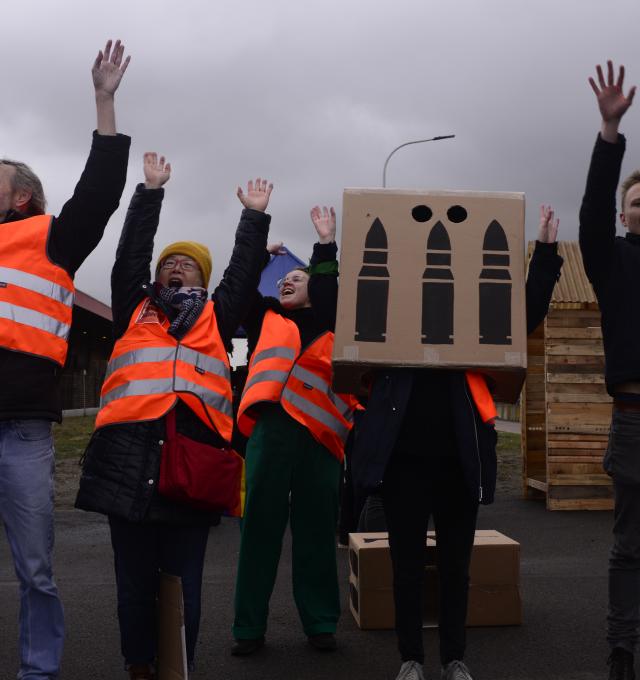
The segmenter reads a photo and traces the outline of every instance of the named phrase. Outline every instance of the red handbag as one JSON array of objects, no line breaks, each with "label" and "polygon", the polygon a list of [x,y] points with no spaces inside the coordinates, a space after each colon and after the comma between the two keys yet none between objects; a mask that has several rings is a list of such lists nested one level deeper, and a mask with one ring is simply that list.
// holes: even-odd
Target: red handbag
[{"label": "red handbag", "polygon": [[166,415],[166,440],[162,448],[159,484],[159,493],[168,498],[191,506],[201,510],[223,512],[235,516],[242,516],[243,494],[244,459],[231,448],[220,448],[198,442],[177,432],[175,408]]}]

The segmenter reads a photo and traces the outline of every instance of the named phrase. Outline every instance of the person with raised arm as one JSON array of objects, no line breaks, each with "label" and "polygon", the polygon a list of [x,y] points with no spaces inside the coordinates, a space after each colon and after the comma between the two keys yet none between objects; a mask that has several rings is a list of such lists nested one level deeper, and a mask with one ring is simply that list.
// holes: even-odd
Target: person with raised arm
[{"label": "person with raised arm", "polygon": [[243,325],[248,335],[249,372],[238,410],[238,429],[249,438],[246,449],[246,498],[236,584],[233,655],[252,655],[264,645],[270,597],[273,591],[286,525],[290,522],[292,537],[293,592],[304,632],[311,646],[323,652],[336,649],[335,631],[340,612],[335,540],[338,506],[338,494],[345,443],[352,425],[356,400],[349,395],[335,394],[331,389],[331,363],[337,303],[336,219],[334,210],[315,206],[310,215],[318,236],[309,267],[291,271],[278,283],[279,299],[258,296]]},{"label": "person with raised arm", "polygon": [[74,277],[79,267],[100,242],[109,218],[117,208],[125,184],[130,138],[116,132],[114,97],[129,62],[120,41],[108,41],[96,58],[92,70],[98,121],[87,163],[73,193],[57,217],[46,213],[45,195],[40,180],[26,163],[0,158],[0,368],[3,378],[0,390],[0,517],[4,523],[20,586],[19,677],[40,680],[58,677],[64,641],[64,619],[52,568],[54,498],[53,493],[54,457],[51,422],[61,422],[60,374],[66,360],[74,296]]},{"label": "person with raised arm", "polygon": [[621,199],[620,220],[627,233],[622,237],[616,236],[616,197],[626,140],[619,130],[621,120],[632,104],[636,88],[632,87],[624,94],[625,67],[620,66],[616,76],[612,61],[607,61],[606,76],[600,64],[596,68],[597,79],[589,78],[601,115],[601,127],[593,151],[580,212],[579,240],[586,273],[593,286],[600,308],[605,361],[605,379],[607,390],[614,400],[609,440],[603,463],[605,470],[612,476],[615,502],[613,534],[614,540],[609,559],[609,604],[607,620],[607,639],[610,649],[608,661],[610,680],[634,679],[634,654],[638,639],[640,623],[640,356],[635,347],[640,340],[640,297],[637,292],[640,285],[640,171],[636,170],[620,184]]},{"label": "person with raised arm", "polygon": [[221,509],[205,508],[193,498],[177,499],[163,490],[163,465],[178,441],[184,456],[210,456],[228,450],[233,424],[228,350],[234,333],[252,301],[260,279],[270,218],[265,212],[273,186],[263,179],[249,182],[247,192],[237,189],[243,208],[229,265],[210,299],[207,291],[212,268],[210,250],[202,243],[181,240],[164,247],[158,258],[153,277],[150,267],[166,182],[170,179],[171,165],[155,153],[146,153],[143,162],[145,182],[137,186],[126,217],[111,277],[115,346],[107,368],[95,430],[86,451],[76,507],[108,515],[114,556],[122,655],[132,680],[154,679],[157,654],[156,609],[160,571],[182,578],[187,662],[193,669],[200,619],[202,574],[209,527],[219,523]]}]

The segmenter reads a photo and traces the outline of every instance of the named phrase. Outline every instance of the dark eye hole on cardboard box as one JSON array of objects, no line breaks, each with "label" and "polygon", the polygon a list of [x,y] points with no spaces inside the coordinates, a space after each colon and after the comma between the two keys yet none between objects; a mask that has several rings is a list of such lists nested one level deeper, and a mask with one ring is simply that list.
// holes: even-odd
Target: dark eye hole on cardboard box
[{"label": "dark eye hole on cardboard box", "polygon": [[[463,206],[455,205],[449,208],[447,212],[447,217],[450,222],[457,224],[466,220],[468,216],[467,210]],[[429,221],[433,217],[433,212],[427,205],[417,205],[412,210],[412,216],[415,221],[422,223]]]},{"label": "dark eye hole on cardboard box", "polygon": [[457,224],[462,222],[466,220],[468,215],[467,210],[463,207],[459,205],[453,205],[447,212],[447,218],[452,222]]},{"label": "dark eye hole on cardboard box", "polygon": [[430,220],[433,214],[432,210],[428,206],[424,205],[417,205],[412,210],[412,216],[415,221],[420,222],[426,222]]}]

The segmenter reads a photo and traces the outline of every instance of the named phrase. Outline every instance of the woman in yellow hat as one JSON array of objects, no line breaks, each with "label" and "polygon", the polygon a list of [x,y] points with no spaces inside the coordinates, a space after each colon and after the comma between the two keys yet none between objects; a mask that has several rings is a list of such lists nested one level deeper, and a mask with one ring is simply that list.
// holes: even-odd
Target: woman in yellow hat
[{"label": "woman in yellow hat", "polygon": [[230,263],[210,298],[207,291],[213,263],[207,246],[191,241],[179,241],[168,246],[160,253],[151,283],[150,266],[164,190],[172,169],[165,159],[152,152],[144,156],[145,183],[138,185],[129,207],[112,272],[112,304],[115,344],[107,369],[95,431],[86,451],[76,507],[108,515],[114,553],[122,652],[131,677],[139,680],[153,678],[156,655],[156,599],[160,571],[181,576],[184,596],[187,661],[192,668],[199,624],[202,571],[209,527],[219,522],[219,512],[202,510],[198,503],[177,502],[159,493],[161,464],[177,441],[189,451],[199,451],[202,444],[222,448],[229,445],[233,421],[228,350],[234,332],[244,315],[257,287],[263,264],[270,217],[265,214],[272,187],[266,180],[249,181],[247,193],[238,188],[238,197],[244,206]]}]

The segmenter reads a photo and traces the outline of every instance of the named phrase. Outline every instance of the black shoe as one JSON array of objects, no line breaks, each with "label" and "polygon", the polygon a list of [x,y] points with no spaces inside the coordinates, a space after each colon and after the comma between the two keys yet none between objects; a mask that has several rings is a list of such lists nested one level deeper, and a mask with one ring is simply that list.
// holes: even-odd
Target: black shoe
[{"label": "black shoe", "polygon": [[245,656],[253,654],[264,646],[266,637],[262,636],[260,638],[250,639],[236,639],[234,644],[231,650],[231,654],[235,656]]},{"label": "black shoe", "polygon": [[307,636],[309,643],[316,649],[320,651],[332,651],[336,650],[337,646],[335,635],[332,633],[319,633],[319,634]]},{"label": "black shoe", "polygon": [[621,647],[615,647],[611,653],[606,663],[610,666],[609,680],[635,680],[634,663],[634,655]]}]

